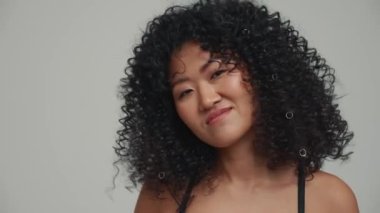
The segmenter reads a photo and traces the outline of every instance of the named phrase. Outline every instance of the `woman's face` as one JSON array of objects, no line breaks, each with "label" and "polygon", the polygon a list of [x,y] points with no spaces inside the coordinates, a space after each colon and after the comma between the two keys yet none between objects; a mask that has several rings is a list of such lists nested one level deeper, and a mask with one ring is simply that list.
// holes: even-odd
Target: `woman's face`
[{"label": "woman's face", "polygon": [[186,42],[179,50],[172,55],[170,65],[170,79],[172,87],[172,93],[176,109],[179,116],[191,131],[200,139],[211,146],[219,148],[227,147],[251,135],[253,122],[253,115],[255,108],[252,102],[252,88],[250,84],[243,81],[243,75],[247,75],[245,69],[226,62],[217,57],[210,58],[211,54],[201,49],[199,44],[194,42]]}]

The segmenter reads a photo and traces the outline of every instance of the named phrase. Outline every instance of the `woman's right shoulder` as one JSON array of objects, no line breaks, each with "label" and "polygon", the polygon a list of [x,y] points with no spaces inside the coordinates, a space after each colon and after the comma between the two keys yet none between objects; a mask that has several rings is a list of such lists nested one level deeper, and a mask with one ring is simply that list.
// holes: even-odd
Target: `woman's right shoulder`
[{"label": "woman's right shoulder", "polygon": [[178,206],[177,203],[171,195],[167,187],[163,185],[159,186],[160,191],[158,192],[151,184],[147,183],[143,183],[143,184],[138,197],[135,208],[134,213],[166,213],[170,212],[171,213],[176,212]]}]

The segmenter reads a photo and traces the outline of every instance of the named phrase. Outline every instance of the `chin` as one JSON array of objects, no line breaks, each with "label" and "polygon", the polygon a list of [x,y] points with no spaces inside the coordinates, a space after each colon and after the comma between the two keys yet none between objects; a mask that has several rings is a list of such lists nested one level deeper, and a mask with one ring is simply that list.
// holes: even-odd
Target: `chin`
[{"label": "chin", "polygon": [[251,143],[254,139],[251,133],[254,133],[249,130],[248,128],[247,131],[237,131],[233,129],[229,129],[232,131],[224,131],[223,134],[215,135],[211,138],[213,139],[208,138],[208,140],[204,140],[207,144],[215,148],[227,148],[235,145],[241,142],[245,141],[244,143],[249,142],[247,143]]},{"label": "chin", "polygon": [[236,139],[230,139],[225,138],[217,140],[214,139],[213,141],[207,142],[207,144],[215,148],[221,149],[223,148],[227,148],[232,146],[237,143],[238,143],[238,140]]}]

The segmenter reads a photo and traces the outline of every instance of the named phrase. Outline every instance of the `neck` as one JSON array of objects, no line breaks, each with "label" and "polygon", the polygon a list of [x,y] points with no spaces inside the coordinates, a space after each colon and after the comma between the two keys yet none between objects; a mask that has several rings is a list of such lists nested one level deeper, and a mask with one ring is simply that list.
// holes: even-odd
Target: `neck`
[{"label": "neck", "polygon": [[[218,160],[216,169],[222,180],[230,184],[247,186],[248,185],[255,186],[273,182],[273,181],[278,182],[281,177],[292,177],[291,173],[295,171],[291,167],[284,167],[274,170],[270,170],[267,166],[267,158],[261,155],[255,150],[253,137],[248,137],[229,147],[223,148],[218,149]],[[283,179],[281,180],[288,181]]]},{"label": "neck", "polygon": [[264,179],[268,174],[267,162],[265,158],[261,157],[257,154],[255,152],[252,141],[249,143],[242,143],[236,144],[232,147],[224,148],[218,150],[218,159],[217,168],[220,173],[225,180],[231,183],[241,183],[250,182],[262,179]]}]

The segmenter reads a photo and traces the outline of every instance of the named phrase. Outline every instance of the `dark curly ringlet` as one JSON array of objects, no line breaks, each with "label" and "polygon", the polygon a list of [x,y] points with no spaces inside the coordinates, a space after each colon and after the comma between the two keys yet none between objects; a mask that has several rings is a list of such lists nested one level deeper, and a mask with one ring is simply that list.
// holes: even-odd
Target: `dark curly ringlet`
[{"label": "dark curly ringlet", "polygon": [[120,121],[123,127],[118,132],[117,147],[114,147],[119,159],[116,163],[126,163],[130,179],[135,187],[143,182],[150,183],[159,191],[158,185],[167,185],[175,195],[185,189],[189,182],[195,184],[207,176],[216,163],[216,149],[199,140],[181,120],[176,113],[169,82],[169,62],[172,55],[187,41],[198,41],[203,50],[209,51],[213,54],[230,55],[231,52],[239,57],[238,63],[245,66],[249,73],[249,80],[254,90],[255,99],[260,106],[255,118],[255,129],[256,133],[255,146],[260,152],[269,159],[268,167],[274,169],[285,165],[296,164],[299,160],[299,150],[304,147],[307,152],[305,163],[306,174],[311,174],[321,168],[325,158],[346,160],[351,153],[342,152],[354,135],[348,129],[347,123],[340,114],[333,85],[335,81],[334,71],[317,52],[314,48],[309,48],[306,40],[291,26],[289,21],[283,21],[278,12],[269,13],[266,7],[247,1],[202,0],[190,6],[174,6],[167,9],[164,14],[155,18],[148,24],[141,41],[133,50],[134,56],[128,60],[128,66],[125,70],[126,77],[121,79],[121,92],[124,102],[121,110],[126,114]]}]

